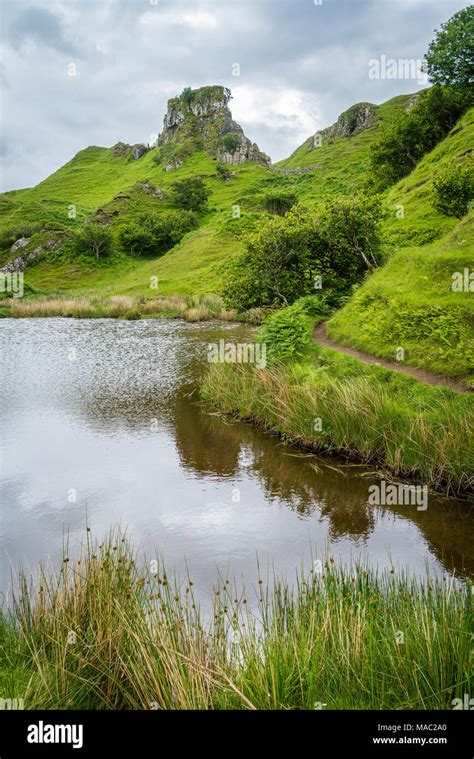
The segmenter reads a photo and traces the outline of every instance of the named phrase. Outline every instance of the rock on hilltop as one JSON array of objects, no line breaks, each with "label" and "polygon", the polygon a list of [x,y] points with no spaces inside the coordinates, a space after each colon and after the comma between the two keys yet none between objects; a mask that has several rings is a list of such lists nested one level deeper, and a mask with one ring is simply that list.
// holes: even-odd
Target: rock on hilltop
[{"label": "rock on hilltop", "polygon": [[195,90],[187,87],[179,96],[169,100],[162,131],[157,142],[158,153],[168,171],[180,166],[185,158],[197,149],[204,149],[214,158],[224,163],[237,165],[251,160],[268,166],[271,159],[246,137],[240,125],[233,120],[228,104],[231,98],[230,89],[216,85],[203,87]]}]

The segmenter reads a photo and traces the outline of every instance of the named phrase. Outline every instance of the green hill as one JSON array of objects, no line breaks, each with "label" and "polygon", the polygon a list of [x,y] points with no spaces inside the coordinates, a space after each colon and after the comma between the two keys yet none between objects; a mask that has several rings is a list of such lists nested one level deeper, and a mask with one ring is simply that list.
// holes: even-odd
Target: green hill
[{"label": "green hill", "polygon": [[441,143],[419,163],[414,171],[389,191],[385,202],[388,213],[386,229],[395,251],[386,265],[371,275],[347,305],[333,317],[328,326],[328,332],[333,339],[382,357],[394,359],[397,348],[403,347],[407,363],[460,377],[474,378],[474,289],[453,290],[453,274],[474,271],[474,210],[461,220],[441,214],[432,205],[433,180],[437,173],[453,164],[472,164],[474,137],[474,109],[471,109]]},{"label": "green hill", "polygon": [[[44,248],[39,257],[29,263],[25,278],[28,284],[44,293],[66,293],[91,295],[128,294],[150,295],[150,276],[158,276],[160,294],[203,294],[218,291],[222,280],[220,271],[223,260],[242,251],[242,239],[246,232],[255,227],[264,212],[265,197],[272,192],[290,192],[306,203],[316,202],[323,194],[353,191],[365,176],[369,149],[381,125],[392,119],[398,110],[407,106],[411,96],[402,96],[380,106],[370,106],[368,119],[343,136],[330,136],[335,127],[325,130],[328,142],[311,152],[304,143],[289,159],[271,168],[268,158],[246,138],[238,124],[233,121],[228,106],[230,93],[222,87],[205,87],[169,101],[163,129],[156,147],[117,145],[111,148],[91,147],[82,150],[70,161],[34,188],[0,194],[0,224],[4,233],[10,230],[30,240],[21,253]],[[115,231],[127,220],[147,210],[165,211],[170,208],[167,195],[170,185],[178,179],[201,176],[210,191],[209,210],[201,219],[199,229],[192,231],[171,251],[160,257],[140,259],[123,254],[112,262],[99,266],[91,262],[60,255],[57,250],[49,251],[44,242],[57,240],[61,251],[61,232],[76,229],[88,219],[101,220]],[[215,173],[218,163],[226,163],[233,174],[226,182]],[[0,266],[16,257],[7,245],[0,253]],[[235,152],[230,154],[225,144],[226,136]],[[347,119],[347,113],[341,116],[338,125]],[[322,168],[310,168],[316,161]],[[240,216],[235,218],[237,205]]]}]

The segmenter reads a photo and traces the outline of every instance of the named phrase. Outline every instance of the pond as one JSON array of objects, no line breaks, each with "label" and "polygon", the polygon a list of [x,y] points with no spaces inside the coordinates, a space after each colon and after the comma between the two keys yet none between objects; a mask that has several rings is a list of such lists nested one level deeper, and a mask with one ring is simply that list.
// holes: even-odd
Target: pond
[{"label": "pond", "polygon": [[6,594],[11,581],[11,570],[21,565],[32,570],[48,558],[58,564],[67,539],[72,555],[84,537],[87,523],[98,538],[118,523],[125,527],[137,546],[143,546],[149,558],[161,556],[182,575],[188,567],[199,598],[207,598],[219,571],[254,583],[258,576],[257,559],[262,573],[277,571],[290,577],[303,561],[308,569],[314,559],[329,553],[339,564],[361,559],[381,568],[406,569],[415,575],[454,573],[462,577],[474,577],[474,509],[467,504],[430,495],[426,511],[412,506],[377,506],[368,504],[368,486],[380,479],[365,468],[304,453],[251,426],[212,414],[198,402],[197,385],[206,368],[209,342],[249,340],[249,326],[216,323],[191,324],[178,320],[140,320],[4,319],[0,322],[2,418],[1,433],[0,590]]}]

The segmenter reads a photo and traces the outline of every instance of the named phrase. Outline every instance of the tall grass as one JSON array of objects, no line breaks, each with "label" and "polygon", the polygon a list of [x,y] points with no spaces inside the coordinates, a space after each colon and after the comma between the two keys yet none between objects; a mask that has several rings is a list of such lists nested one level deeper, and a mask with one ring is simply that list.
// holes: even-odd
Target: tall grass
[{"label": "tall grass", "polygon": [[202,395],[220,410],[273,428],[290,441],[327,453],[335,452],[365,463],[384,467],[393,474],[424,482],[434,489],[453,494],[472,494],[474,482],[474,404],[472,398],[456,395],[446,390],[426,387],[406,378],[390,377],[394,373],[361,366],[359,377],[354,372],[355,362],[341,357],[325,359],[331,353],[322,351],[320,363],[313,367],[298,365],[260,370],[248,365],[213,364],[203,382]]},{"label": "tall grass", "polygon": [[56,298],[27,300],[19,299],[9,299],[1,302],[9,308],[9,315],[13,317],[37,317],[120,318],[137,318],[155,315],[162,315],[180,317],[193,322],[215,319],[231,321],[236,319],[236,311],[225,309],[219,296],[184,296],[176,295],[146,299],[138,296],[124,295],[117,295],[101,300],[83,297],[77,298]]},{"label": "tall grass", "polygon": [[40,571],[34,586],[21,579],[13,610],[0,617],[0,692],[3,698],[23,698],[25,708],[102,709],[314,709],[319,703],[334,709],[450,709],[452,699],[470,692],[471,587],[449,587],[439,581],[422,582],[388,573],[378,574],[358,565],[348,572],[334,566],[330,557],[320,571],[299,576],[293,586],[275,576],[271,586],[258,581],[255,606],[250,595],[223,578],[217,580],[213,597],[213,614],[203,616],[195,600],[191,578],[171,578],[161,563],[157,568],[137,557],[125,536],[116,531],[99,547],[89,536],[83,551],[77,560],[65,556],[60,572]]}]

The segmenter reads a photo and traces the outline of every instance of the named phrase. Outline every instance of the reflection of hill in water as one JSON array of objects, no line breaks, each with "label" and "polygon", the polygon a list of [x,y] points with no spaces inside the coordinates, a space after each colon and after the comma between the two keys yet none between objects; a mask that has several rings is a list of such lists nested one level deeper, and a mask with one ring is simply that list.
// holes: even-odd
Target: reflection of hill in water
[{"label": "reflection of hill in water", "polygon": [[[318,515],[328,521],[331,540],[347,537],[355,542],[365,541],[373,531],[380,509],[367,505],[367,490],[372,478],[358,476],[364,469],[337,464],[341,471],[336,471],[329,462],[323,462],[317,457],[303,454],[246,424],[234,423],[205,412],[199,404],[193,383],[202,373],[202,360],[189,355],[176,363],[177,376],[128,384],[123,392],[99,382],[77,398],[79,408],[88,424],[97,430],[115,434],[123,430],[152,436],[151,421],[157,420],[158,429],[165,429],[174,440],[182,467],[198,477],[230,478],[242,471],[242,457],[246,459],[246,471],[262,483],[269,500],[282,503],[303,517]],[[447,570],[468,575],[474,574],[474,510],[469,505],[430,496],[428,511],[419,513],[415,507],[384,507],[383,514],[393,514],[394,524],[398,518],[407,519],[418,527],[431,552]],[[185,365],[180,375],[180,363]]]}]

